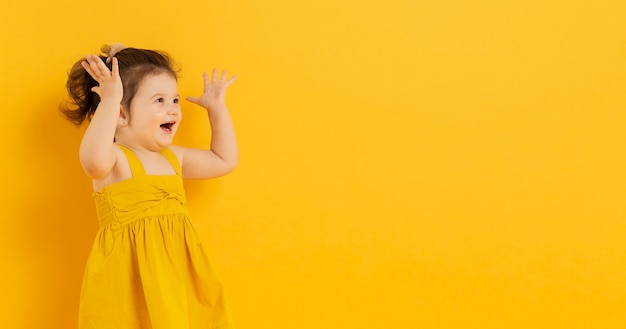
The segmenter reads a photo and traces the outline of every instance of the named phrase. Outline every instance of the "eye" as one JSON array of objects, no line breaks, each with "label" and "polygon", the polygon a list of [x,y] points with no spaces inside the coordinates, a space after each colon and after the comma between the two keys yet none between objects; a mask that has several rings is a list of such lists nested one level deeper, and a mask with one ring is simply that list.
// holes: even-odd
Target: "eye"
[{"label": "eye", "polygon": [[156,99],[156,102],[163,103],[164,102],[164,98],[160,98]]},{"label": "eye", "polygon": [[180,103],[179,102],[179,98],[175,98],[173,102],[176,104]]}]

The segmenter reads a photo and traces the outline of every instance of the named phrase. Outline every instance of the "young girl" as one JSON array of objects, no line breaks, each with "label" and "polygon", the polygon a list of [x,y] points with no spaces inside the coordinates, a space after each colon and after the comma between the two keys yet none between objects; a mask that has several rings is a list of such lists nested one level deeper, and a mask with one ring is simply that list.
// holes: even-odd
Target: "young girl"
[{"label": "young girl", "polygon": [[140,329],[220,329],[233,327],[223,288],[190,221],[181,179],[205,179],[228,174],[238,163],[238,150],[232,122],[225,104],[225,92],[234,80],[234,76],[228,79],[225,71],[219,76],[215,69],[210,77],[204,72],[204,93],[199,97],[186,97],[190,101],[207,109],[212,134],[210,150],[186,148],[172,145],[172,141],[181,121],[180,97],[177,90],[177,76],[169,56],[156,51],[112,45],[102,47],[105,56],[88,55],[73,66],[69,74],[67,86],[71,101],[62,110],[68,119],[79,126],[86,119],[90,121],[80,144],[80,161],[85,172],[93,181],[94,195],[100,227],[86,266],[79,307],[79,329]]}]

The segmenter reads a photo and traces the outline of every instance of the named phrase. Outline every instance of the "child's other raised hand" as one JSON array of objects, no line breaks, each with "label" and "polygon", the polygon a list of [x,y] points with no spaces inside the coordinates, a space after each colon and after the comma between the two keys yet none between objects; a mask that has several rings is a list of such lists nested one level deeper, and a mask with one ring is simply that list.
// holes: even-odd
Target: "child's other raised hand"
[{"label": "child's other raised hand", "polygon": [[112,70],[109,70],[103,61],[98,56],[92,55],[88,55],[84,58],[87,60],[81,62],[82,67],[87,71],[92,78],[98,82],[99,86],[93,87],[91,90],[99,95],[102,101],[108,101],[117,102],[117,104],[121,103],[123,95],[123,87],[119,72],[119,67],[117,58],[112,58]]},{"label": "child's other raised hand", "polygon": [[199,105],[210,111],[226,108],[225,103],[226,90],[233,82],[237,78],[234,75],[227,80],[227,73],[224,69],[219,79],[217,69],[213,69],[211,79],[206,72],[203,73],[204,79],[204,89],[203,94],[199,97],[188,96],[186,99],[191,102]]}]

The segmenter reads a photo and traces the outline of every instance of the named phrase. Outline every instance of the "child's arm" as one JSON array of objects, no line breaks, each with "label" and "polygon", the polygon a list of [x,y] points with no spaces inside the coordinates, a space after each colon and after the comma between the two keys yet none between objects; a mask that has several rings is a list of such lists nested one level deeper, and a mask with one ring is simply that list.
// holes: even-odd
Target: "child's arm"
[{"label": "child's arm", "polygon": [[116,154],[114,150],[114,136],[117,124],[120,117],[120,106],[123,94],[123,90],[117,59],[113,58],[111,72],[106,66],[100,58],[94,55],[87,55],[86,60],[80,63],[83,67],[100,85],[91,89],[100,96],[100,102],[82,139],[79,154],[81,164],[86,174],[91,178],[95,180],[101,179],[105,177],[110,173],[114,166],[116,161]]},{"label": "child's arm", "polygon": [[218,79],[217,69],[213,69],[211,80],[207,73],[204,73],[204,91],[201,97],[187,97],[186,99],[205,108],[208,113],[212,133],[210,150],[206,150],[187,148],[176,148],[180,153],[182,172],[184,178],[193,179],[203,179],[212,178],[224,175],[234,170],[238,162],[238,148],[234,129],[231,117],[225,103],[225,98],[226,90],[232,83],[236,79],[235,75],[226,81],[226,71],[223,71],[220,79]]}]

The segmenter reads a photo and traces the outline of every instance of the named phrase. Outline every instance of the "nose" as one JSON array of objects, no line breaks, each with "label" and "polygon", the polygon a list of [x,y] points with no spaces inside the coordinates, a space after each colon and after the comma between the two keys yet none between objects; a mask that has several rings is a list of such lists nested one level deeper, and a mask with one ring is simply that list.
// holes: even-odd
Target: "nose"
[{"label": "nose", "polygon": [[180,112],[180,107],[179,103],[172,103],[168,110],[168,114],[178,114],[176,113]]}]

